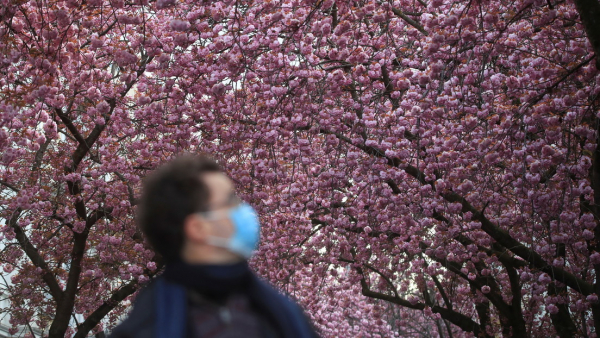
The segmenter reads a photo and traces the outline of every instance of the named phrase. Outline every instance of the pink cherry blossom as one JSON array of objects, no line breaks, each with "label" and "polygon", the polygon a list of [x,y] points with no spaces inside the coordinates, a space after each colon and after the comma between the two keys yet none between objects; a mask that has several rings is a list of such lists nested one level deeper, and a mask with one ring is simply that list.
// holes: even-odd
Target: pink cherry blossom
[{"label": "pink cherry blossom", "polygon": [[[3,1],[0,10],[0,204],[3,271],[11,274],[9,291],[11,326],[33,323],[50,331],[52,337],[83,337],[115,326],[138,290],[163,267],[135,228],[134,214],[142,178],[151,170],[180,152],[209,153],[218,158],[237,185],[239,196],[258,209],[263,226],[261,246],[251,263],[256,272],[296,298],[324,337],[386,336],[426,337],[491,337],[526,331],[532,336],[573,336],[600,331],[594,277],[600,264],[596,192],[600,190],[596,154],[600,86],[598,32],[579,0],[568,2],[519,0],[478,3],[446,1],[313,1],[305,0],[231,2],[59,0],[51,3]],[[111,309],[101,320],[91,314],[108,303]],[[574,324],[566,331],[557,324],[566,317]],[[70,322],[74,313],[82,316],[80,326]]]}]

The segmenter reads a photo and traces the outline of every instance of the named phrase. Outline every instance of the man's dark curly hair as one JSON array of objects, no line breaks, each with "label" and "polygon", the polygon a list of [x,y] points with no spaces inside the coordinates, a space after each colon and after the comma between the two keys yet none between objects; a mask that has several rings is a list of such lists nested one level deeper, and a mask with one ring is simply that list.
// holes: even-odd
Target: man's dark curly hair
[{"label": "man's dark curly hair", "polygon": [[183,224],[186,217],[196,212],[207,211],[210,191],[201,177],[203,173],[214,172],[222,172],[221,167],[213,160],[207,156],[183,155],[160,167],[144,179],[142,190],[142,195],[138,209],[138,225],[156,251],[168,261],[176,260],[180,257],[180,253],[184,242]]}]

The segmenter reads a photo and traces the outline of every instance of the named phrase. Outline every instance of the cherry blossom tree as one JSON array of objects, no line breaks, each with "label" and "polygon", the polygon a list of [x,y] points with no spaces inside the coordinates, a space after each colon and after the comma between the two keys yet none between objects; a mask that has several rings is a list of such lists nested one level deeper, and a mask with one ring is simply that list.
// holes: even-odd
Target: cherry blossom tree
[{"label": "cherry blossom tree", "polygon": [[16,326],[34,321],[52,337],[81,336],[114,324],[127,308],[131,295],[161,269],[161,259],[153,255],[134,225],[134,210],[141,180],[150,169],[181,152],[207,152],[219,159],[238,186],[240,195],[259,210],[263,224],[262,245],[252,262],[257,272],[294,296],[303,304],[324,336],[373,335],[505,336],[524,337],[546,335],[596,337],[600,326],[599,290],[600,248],[599,240],[600,158],[597,151],[600,69],[600,4],[595,0],[450,1],[446,0],[340,0],[186,1],[60,0],[41,2],[2,0],[0,34],[1,173],[2,267],[11,277],[5,291],[14,306],[7,310]]},{"label": "cherry blossom tree", "polygon": [[[595,195],[597,122],[599,88],[593,35],[600,31],[585,15],[597,11],[597,3],[507,2],[321,2],[311,6],[274,7],[272,17],[265,16],[266,33],[262,40],[255,26],[239,35],[247,49],[237,52],[235,45],[226,52],[239,55],[225,60],[254,59],[256,66],[245,72],[239,95],[245,95],[241,113],[254,119],[224,117],[223,124],[240,129],[240,140],[260,125],[260,135],[248,135],[255,148],[244,172],[233,170],[239,177],[250,171],[247,183],[259,180],[263,186],[252,186],[252,195],[261,199],[261,212],[271,222],[262,251],[267,263],[260,271],[282,282],[303,265],[312,265],[315,276],[323,276],[345,264],[350,264],[364,295],[440,317],[468,334],[479,336],[537,336],[552,333],[564,337],[597,335],[598,315],[595,268],[597,264]],[[264,50],[258,43],[270,35],[278,37]],[[580,23],[577,8],[585,12]],[[227,142],[214,150],[228,149]]]},{"label": "cherry blossom tree", "polygon": [[[35,324],[52,337],[76,336],[85,337],[92,329],[103,330],[101,319],[114,323],[123,312],[126,299],[157,271],[157,263],[133,224],[132,210],[140,178],[157,160],[152,156],[157,152],[171,153],[193,143],[189,138],[190,132],[168,123],[160,116],[145,121],[141,107],[162,104],[164,96],[146,103],[139,93],[144,91],[144,72],[156,56],[159,43],[152,33],[156,25],[150,22],[154,15],[147,2],[97,1],[49,1],[45,2],[3,1],[0,9],[2,62],[0,70],[2,125],[0,130],[2,203],[2,266],[11,278],[5,281],[4,295],[10,299],[12,306],[8,309],[13,325]],[[169,139],[161,139],[157,130],[166,135]]]}]

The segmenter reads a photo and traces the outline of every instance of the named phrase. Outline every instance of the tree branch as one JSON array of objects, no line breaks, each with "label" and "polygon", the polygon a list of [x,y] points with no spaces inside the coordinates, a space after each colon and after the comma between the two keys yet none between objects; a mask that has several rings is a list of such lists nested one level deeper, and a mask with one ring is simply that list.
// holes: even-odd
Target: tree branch
[{"label": "tree branch", "polygon": [[40,149],[37,150],[31,170],[33,172],[37,171],[41,166],[43,158],[44,155],[52,139],[48,138],[41,146],[40,144]]},{"label": "tree branch", "polygon": [[54,108],[55,112],[60,119],[67,128],[71,134],[77,141],[79,143],[78,150],[80,146],[81,147],[86,148],[89,152],[89,147],[86,142],[86,141],[76,128],[72,121],[67,115],[67,114],[63,112],[61,108]]},{"label": "tree branch", "polygon": [[[600,2],[597,0],[574,0],[575,5],[587,34],[589,40],[595,52],[596,57],[600,54]],[[596,67],[600,71],[600,60],[596,58]]]},{"label": "tree branch", "polygon": [[115,175],[126,185],[128,192],[128,197],[130,205],[131,206],[135,206],[138,202],[138,201],[135,197],[134,191],[133,189],[127,180],[124,175],[118,172],[115,172]]},{"label": "tree branch", "polygon": [[3,180],[0,180],[0,185],[2,185],[10,189],[14,192],[18,193],[20,190],[13,185]]},{"label": "tree branch", "polygon": [[401,18],[410,25],[419,30],[422,34],[427,35],[428,35],[428,33],[424,28],[423,26],[413,19],[404,14],[400,9],[392,7],[392,12],[397,16]]},{"label": "tree branch", "polygon": [[[92,329],[112,310],[123,300],[137,291],[140,286],[137,280],[133,280],[123,286],[113,293],[109,299],[105,301],[78,326],[78,330],[74,337],[75,338],[85,338]],[[154,277],[164,266],[164,262],[160,256],[156,255],[153,260],[157,266],[155,270],[151,272],[148,268],[144,269],[144,274],[150,278]]]},{"label": "tree branch", "polygon": [[33,264],[35,266],[43,270],[42,278],[47,285],[53,298],[57,303],[61,301],[64,292],[59,285],[46,262],[35,247],[30,241],[24,231],[18,224],[18,220],[22,211],[19,207],[13,214],[11,218],[8,220],[8,224],[14,231],[18,242],[21,248],[29,258]]},{"label": "tree branch", "polygon": [[[550,265],[538,253],[522,244],[511,236],[506,230],[502,229],[488,219],[485,215],[470,204],[466,199],[452,191],[448,191],[440,194],[445,200],[452,203],[456,202],[462,204],[462,213],[471,212],[472,218],[479,221],[482,225],[481,229],[501,245],[514,253],[529,263],[529,265],[549,274],[553,279],[557,280],[584,295],[588,295],[595,292],[591,284],[561,268]],[[414,166],[404,163],[399,159],[385,156],[384,152],[372,146],[368,146],[364,144],[356,144],[350,139],[338,133],[330,132],[321,128],[319,132],[334,135],[339,139],[362,150],[367,153],[387,160],[389,166],[401,168],[408,174],[424,185],[430,185],[434,187],[433,182],[425,180],[426,175]]]},{"label": "tree branch", "polygon": [[127,297],[137,291],[139,285],[135,279],[122,287],[112,294],[109,300],[105,301],[80,324],[74,338],[83,338],[87,337],[89,332],[112,310],[122,301]]},{"label": "tree branch", "polygon": [[[458,312],[435,305],[430,308],[433,313],[438,313],[445,319],[458,326],[463,330],[469,332],[473,332],[474,335],[478,337],[491,337],[475,322],[470,318]],[[408,308],[420,310],[424,310],[427,306],[422,303],[412,303],[398,296],[393,296],[373,291],[367,285],[362,268],[357,267],[357,272],[362,276],[361,281],[362,294],[367,297],[384,300]]]}]

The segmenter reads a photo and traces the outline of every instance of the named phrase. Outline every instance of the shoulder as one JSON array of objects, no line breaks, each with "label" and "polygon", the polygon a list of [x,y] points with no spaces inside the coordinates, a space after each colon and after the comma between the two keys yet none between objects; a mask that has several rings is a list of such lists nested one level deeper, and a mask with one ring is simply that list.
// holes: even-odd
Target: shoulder
[{"label": "shoulder", "polygon": [[[260,296],[267,307],[272,309],[279,313],[273,315],[280,321],[284,321],[296,330],[296,336],[301,337],[318,337],[318,336],[312,324],[301,307],[289,297],[278,291],[268,283],[255,276],[254,288]],[[281,318],[281,315],[286,318]]]},{"label": "shoulder", "polygon": [[154,320],[155,294],[154,289],[156,284],[154,281],[149,284],[140,290],[136,298],[133,306],[126,319],[114,328],[110,333],[109,338],[122,338],[145,337],[152,337],[154,326],[153,324]]},{"label": "shoulder", "polygon": [[301,308],[288,296],[275,289],[272,285],[267,282],[256,276],[254,283],[256,290],[272,302],[277,303],[277,305],[282,306],[289,310],[296,312],[302,312]]}]

